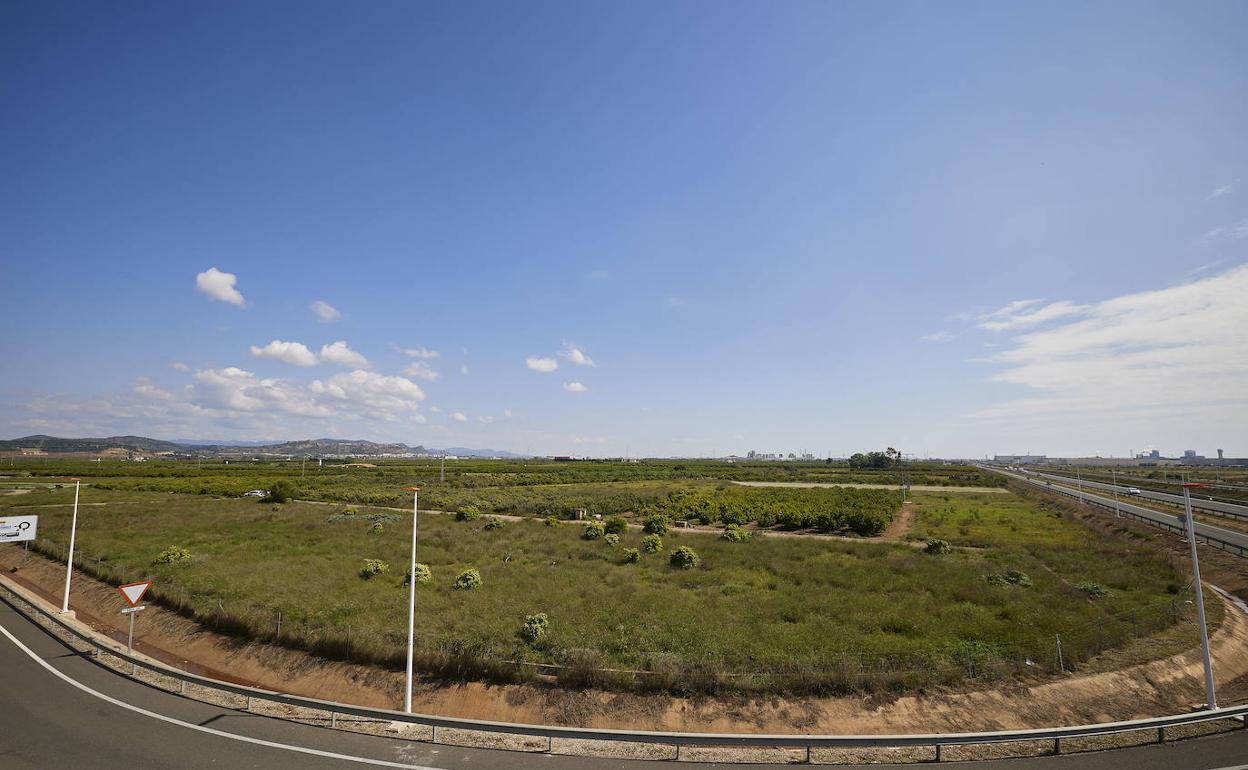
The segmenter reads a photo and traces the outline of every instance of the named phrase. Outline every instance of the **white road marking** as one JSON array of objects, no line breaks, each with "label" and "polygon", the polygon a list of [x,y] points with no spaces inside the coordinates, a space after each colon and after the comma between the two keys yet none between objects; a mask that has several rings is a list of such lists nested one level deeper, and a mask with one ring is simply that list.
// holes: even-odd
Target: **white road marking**
[{"label": "white road marking", "polygon": [[291,745],[231,733],[183,721],[129,704],[95,690],[77,681],[53,667],[33,652],[4,627],[0,624],[0,631],[16,646],[33,660],[48,671],[74,687],[104,701],[151,718],[194,730],[230,739],[262,746],[356,763],[409,770],[441,770],[430,766],[408,764],[344,754]]}]

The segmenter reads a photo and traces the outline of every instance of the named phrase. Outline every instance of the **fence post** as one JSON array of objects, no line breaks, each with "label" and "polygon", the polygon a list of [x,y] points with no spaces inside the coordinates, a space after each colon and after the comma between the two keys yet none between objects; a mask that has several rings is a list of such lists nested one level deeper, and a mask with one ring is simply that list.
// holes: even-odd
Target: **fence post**
[{"label": "fence post", "polygon": [[331,728],[336,728],[336,712],[332,711],[330,712],[331,720]]},{"label": "fence post", "polygon": [[1054,737],[1054,755],[1061,755],[1061,737]]},{"label": "fence post", "polygon": [[187,683],[185,679],[180,681],[180,693],[183,697],[186,695]]},{"label": "fence post", "polygon": [[282,614],[280,610],[277,613],[276,630],[274,638],[276,642],[280,638],[281,622]]},{"label": "fence post", "polygon": [[1157,727],[1157,743],[1161,744],[1165,742],[1165,738],[1164,727]]},{"label": "fence post", "polygon": [[935,746],[935,757],[934,761],[938,763],[942,761],[942,744],[937,743]]}]

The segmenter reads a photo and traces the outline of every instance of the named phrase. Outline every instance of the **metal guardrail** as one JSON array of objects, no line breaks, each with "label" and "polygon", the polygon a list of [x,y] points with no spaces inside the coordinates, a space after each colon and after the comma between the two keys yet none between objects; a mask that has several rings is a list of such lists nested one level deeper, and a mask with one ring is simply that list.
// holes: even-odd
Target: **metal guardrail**
[{"label": "metal guardrail", "polygon": [[[1211,515],[1240,520],[1248,520],[1248,504],[1237,500],[1215,499],[1205,496],[1191,495],[1191,503],[1194,510]],[[1146,493],[1143,498],[1155,503],[1182,508],[1184,504],[1182,495],[1167,491],[1143,487],[1142,492]],[[1037,476],[1061,482],[1074,484],[1079,481],[1077,477],[1052,472],[1046,473],[1036,472]],[[1102,492],[1112,492],[1112,484],[1094,479],[1084,479],[1082,483],[1092,489]],[[1119,484],[1120,490],[1125,485]]]},{"label": "metal guardrail", "polygon": [[[1170,515],[1164,512],[1151,510],[1120,501],[1115,505],[1114,501],[1094,495],[1086,491],[1081,494],[1075,489],[1052,483],[1045,483],[992,468],[988,469],[1041,490],[1059,493],[1075,499],[1081,499],[1083,503],[1111,511],[1116,511],[1126,517],[1160,528],[1186,535],[1185,529],[1176,516],[1174,524],[1157,517],[1165,517]],[[1198,542],[1203,540],[1208,545],[1242,557],[1248,557],[1248,548],[1239,543],[1221,538],[1207,531],[1210,525],[1202,525],[1198,523],[1196,533]]]},{"label": "metal guardrail", "polygon": [[111,667],[116,672],[136,679],[138,668],[178,681],[181,694],[186,696],[188,684],[246,698],[246,710],[250,710],[254,699],[327,713],[331,726],[336,726],[338,716],[345,715],[376,721],[407,723],[432,728],[432,743],[439,743],[439,729],[446,729],[547,739],[545,753],[554,752],[553,739],[641,743],[672,747],[678,761],[682,747],[783,747],[805,749],[807,762],[811,762],[811,748],[874,748],[931,747],[934,761],[942,761],[942,747],[1053,741],[1053,754],[1061,754],[1063,740],[1139,732],[1149,733],[1151,742],[1165,743],[1167,729],[1223,720],[1239,720],[1238,729],[1248,727],[1248,704],[1170,716],[1079,726],[986,732],[891,735],[823,735],[698,733],[601,729],[523,724],[439,716],[365,707],[293,695],[225,682],[191,673],[136,656],[81,631],[0,581],[5,596],[1,600],[20,613],[19,603],[32,611],[26,615],[49,622],[53,627],[87,644],[94,656],[107,655],[130,665],[130,674]]}]

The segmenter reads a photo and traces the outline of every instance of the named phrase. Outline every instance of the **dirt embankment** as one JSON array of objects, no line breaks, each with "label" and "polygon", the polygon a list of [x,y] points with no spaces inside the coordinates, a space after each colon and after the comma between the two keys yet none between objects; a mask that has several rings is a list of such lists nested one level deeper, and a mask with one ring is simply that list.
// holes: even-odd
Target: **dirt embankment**
[{"label": "dirt embankment", "polygon": [[[773,698],[687,698],[567,690],[539,685],[449,684],[420,680],[414,698],[414,708],[421,712],[504,721],[620,728],[724,732],[887,733],[1009,729],[1134,718],[1182,711],[1201,700],[1203,689],[1199,650],[1116,671],[984,691],[899,697]],[[393,708],[401,701],[403,673],[368,666],[322,660],[304,652],[218,635],[172,612],[150,605],[136,624],[136,645],[143,653],[206,675],[275,690],[355,704]],[[81,574],[75,574],[72,606],[82,621],[122,639],[124,618],[115,588]],[[1248,617],[1228,605],[1224,622],[1213,638],[1213,656],[1220,683],[1248,676]],[[3,549],[0,566],[8,577],[54,601],[63,585],[64,566],[18,549]],[[1223,690],[1224,703],[1235,693]]]}]

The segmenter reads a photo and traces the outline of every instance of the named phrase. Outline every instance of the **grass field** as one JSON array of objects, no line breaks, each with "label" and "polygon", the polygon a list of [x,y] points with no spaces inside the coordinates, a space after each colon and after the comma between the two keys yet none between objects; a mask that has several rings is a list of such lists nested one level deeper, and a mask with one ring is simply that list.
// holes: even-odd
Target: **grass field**
[{"label": "grass field", "polygon": [[[736,544],[710,534],[676,531],[663,536],[663,550],[627,564],[624,550],[640,547],[642,532],[630,529],[613,548],[603,538],[585,540],[579,524],[546,525],[538,518],[487,528],[488,517],[465,523],[440,514],[422,516],[419,561],[431,566],[431,581],[418,587],[418,644],[422,669],[458,677],[514,679],[533,673],[514,661],[557,665],[568,684],[706,691],[838,692],[879,688],[906,689],[1052,667],[1055,635],[1061,633],[1067,666],[1104,649],[1175,622],[1184,582],[1166,562],[1122,541],[1097,537],[1080,525],[1043,511],[1013,495],[917,494],[913,537],[949,540],[952,552],[934,556],[910,545],[762,534]],[[280,611],[283,642],[331,655],[396,664],[402,659],[406,616],[405,572],[411,519],[397,512],[359,508],[356,517],[343,517],[345,506],[295,502],[279,506],[199,495],[87,488],[83,501],[108,504],[82,509],[78,542],[84,568],[115,582],[151,575],[159,600],[233,633],[272,637]],[[39,512],[43,549],[54,553],[67,538],[69,507],[26,508],[68,502],[73,491],[64,489],[0,498],[0,512]],[[725,492],[714,485],[684,482],[675,504],[697,507]],[[785,502],[792,490],[734,488],[747,508]],[[679,545],[695,548],[701,563],[691,570],[673,567],[668,558]],[[547,633],[531,643],[520,634],[528,615],[547,615]],[[458,591],[452,581],[467,568],[480,571],[482,586]],[[190,558],[170,565],[155,562],[169,546],[187,548]],[[368,580],[359,576],[366,559],[381,559],[390,569]],[[642,670],[649,674],[611,673],[601,669]]]}]

